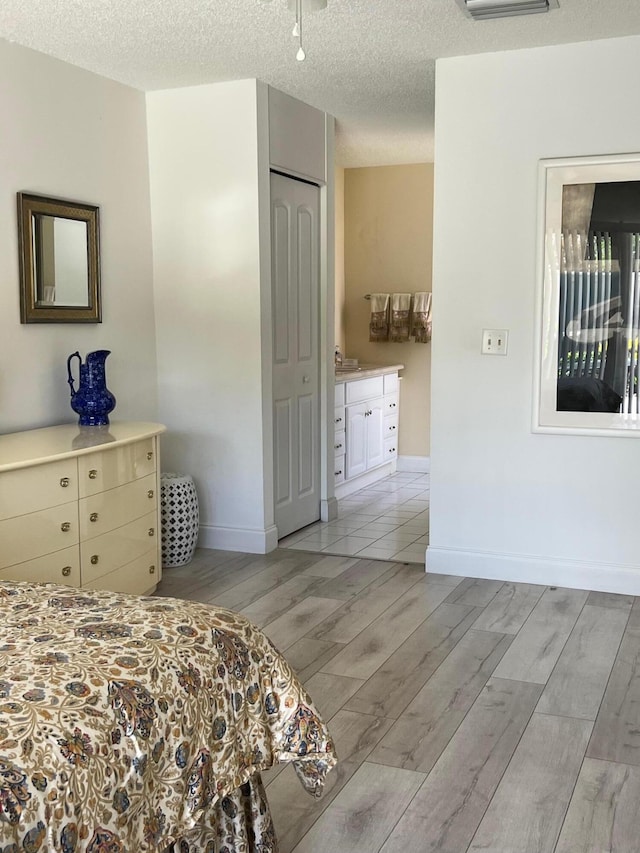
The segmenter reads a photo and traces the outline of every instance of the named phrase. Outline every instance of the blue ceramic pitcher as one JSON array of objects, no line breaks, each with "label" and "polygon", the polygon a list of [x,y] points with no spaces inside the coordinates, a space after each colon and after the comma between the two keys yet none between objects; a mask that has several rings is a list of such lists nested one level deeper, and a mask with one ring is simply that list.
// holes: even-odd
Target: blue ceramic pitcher
[{"label": "blue ceramic pitcher", "polygon": [[[67,359],[68,379],[71,395],[71,407],[79,416],[79,426],[101,426],[110,424],[108,414],[115,408],[116,400],[114,396],[106,387],[105,366],[106,358],[111,352],[105,349],[87,353],[84,364],[79,352],[72,353]],[[79,361],[79,385],[76,391],[70,364],[75,357]]]}]

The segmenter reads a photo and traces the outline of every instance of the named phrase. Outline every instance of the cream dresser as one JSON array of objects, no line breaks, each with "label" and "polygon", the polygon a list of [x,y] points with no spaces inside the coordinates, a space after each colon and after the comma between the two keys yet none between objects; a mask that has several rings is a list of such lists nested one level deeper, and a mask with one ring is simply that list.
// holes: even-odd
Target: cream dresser
[{"label": "cream dresser", "polygon": [[155,423],[113,422],[107,427],[83,427],[64,425],[0,435],[0,580],[61,583],[76,587],[102,589],[137,594],[153,592],[161,576],[159,477],[159,436],[166,428]]}]

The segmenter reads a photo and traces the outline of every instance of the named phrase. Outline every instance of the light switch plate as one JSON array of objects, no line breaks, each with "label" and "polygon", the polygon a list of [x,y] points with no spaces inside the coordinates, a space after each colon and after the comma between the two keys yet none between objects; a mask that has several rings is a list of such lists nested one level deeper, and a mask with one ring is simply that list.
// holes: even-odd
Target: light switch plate
[{"label": "light switch plate", "polygon": [[508,330],[500,329],[484,329],[482,339],[482,354],[499,355],[506,355],[508,342]]}]

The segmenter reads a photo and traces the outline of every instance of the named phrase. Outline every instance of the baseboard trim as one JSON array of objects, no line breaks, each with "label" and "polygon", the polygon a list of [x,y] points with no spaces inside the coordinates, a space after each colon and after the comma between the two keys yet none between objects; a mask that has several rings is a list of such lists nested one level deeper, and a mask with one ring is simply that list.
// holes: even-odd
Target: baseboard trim
[{"label": "baseboard trim", "polygon": [[273,525],[265,529],[236,528],[207,525],[200,525],[199,531],[198,546],[204,548],[262,554],[267,553],[275,549],[278,543],[278,536],[277,527]]},{"label": "baseboard trim", "polygon": [[426,557],[426,571],[432,574],[441,574],[555,586],[640,596],[640,567],[625,565],[565,560],[523,555],[506,554],[437,547],[428,545]]},{"label": "baseboard trim", "polygon": [[389,475],[396,472],[397,468],[397,459],[371,470],[352,479],[335,486],[335,497],[339,499],[347,496],[367,486],[372,484]]},{"label": "baseboard trim", "polygon": [[408,456],[404,455],[397,458],[397,472],[418,473],[430,473],[430,456]]},{"label": "baseboard trim", "polygon": [[338,518],[338,500],[334,497],[321,500],[320,506],[321,514],[321,521],[328,522]]}]

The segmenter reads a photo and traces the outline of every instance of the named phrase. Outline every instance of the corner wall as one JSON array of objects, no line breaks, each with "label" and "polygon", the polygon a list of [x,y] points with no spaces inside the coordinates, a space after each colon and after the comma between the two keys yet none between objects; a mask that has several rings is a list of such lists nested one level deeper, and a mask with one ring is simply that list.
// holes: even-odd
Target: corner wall
[{"label": "corner wall", "polygon": [[345,169],[344,197],[345,253],[345,292],[344,315],[346,343],[345,356],[358,358],[363,363],[391,364],[402,363],[399,432],[399,455],[426,459],[430,452],[430,392],[431,344],[369,343],[370,303],[364,299],[365,294],[373,292],[411,292],[431,290],[433,213],[433,163],[410,165]]},{"label": "corner wall", "polygon": [[[67,356],[73,351],[112,350],[106,364],[107,384],[118,400],[113,420],[155,420],[157,416],[157,387],[145,103],[143,93],[31,50],[0,40],[0,112],[3,118],[0,146],[0,282],[0,433],[78,420],[69,405],[66,366]],[[103,321],[99,324],[20,324],[16,192],[27,191],[97,204],[100,208],[100,227]]]},{"label": "corner wall", "polygon": [[345,168],[336,167],[335,172],[335,322],[334,345],[338,345],[344,355],[346,346],[345,339],[345,233],[344,210],[345,174]]},{"label": "corner wall", "polygon": [[[637,530],[637,473],[640,469],[640,439],[531,433],[537,243],[538,161],[543,158],[630,152],[640,148],[640,113],[633,108],[640,37],[440,60],[437,65],[434,272],[434,300],[437,312],[433,338],[432,492],[428,570],[640,594],[640,573]],[[482,328],[509,328],[509,351],[506,358],[479,355]]]},{"label": "corner wall", "polygon": [[163,468],[192,475],[197,485],[201,515],[201,546],[237,549],[241,540],[245,550],[265,551],[265,504],[263,490],[262,378],[257,87],[255,79],[147,93],[158,354],[160,419],[169,429],[163,440]]}]

